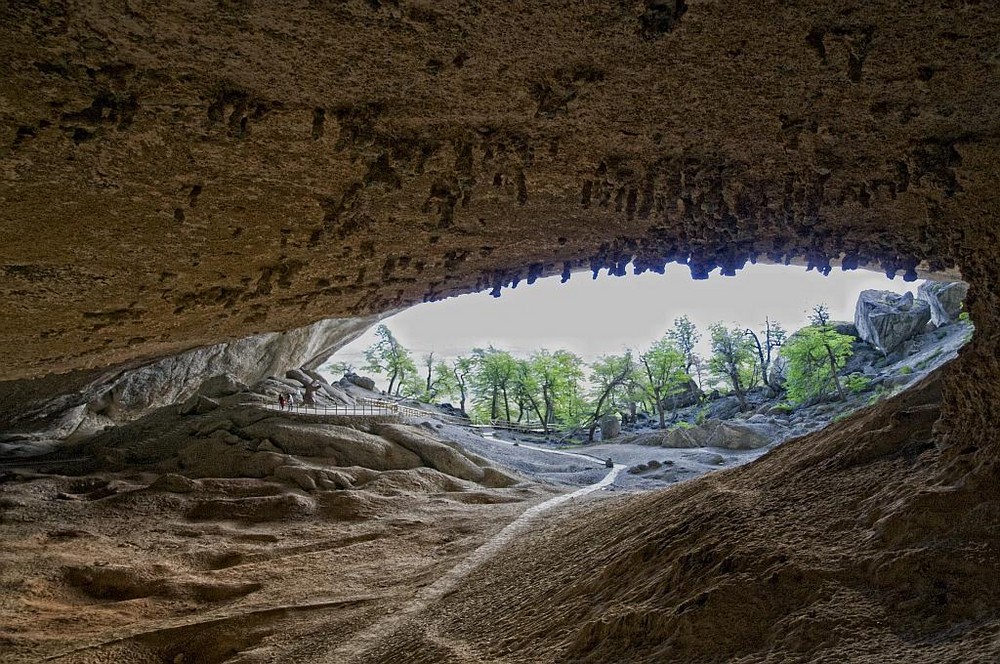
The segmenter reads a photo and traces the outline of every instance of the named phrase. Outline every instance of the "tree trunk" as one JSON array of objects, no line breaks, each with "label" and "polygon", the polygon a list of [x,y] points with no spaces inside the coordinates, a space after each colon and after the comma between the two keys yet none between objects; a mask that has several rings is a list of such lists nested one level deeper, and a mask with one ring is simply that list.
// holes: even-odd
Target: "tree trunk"
[{"label": "tree trunk", "polygon": [[839,380],[836,364],[836,359],[829,345],[824,342],[824,346],[827,352],[831,368],[831,372],[838,395],[838,400],[844,401],[846,398],[843,388]]},{"label": "tree trunk", "polygon": [[731,373],[731,378],[734,391],[738,399],[740,412],[745,412],[747,409],[747,405],[745,391],[740,382],[738,373],[734,375]]}]

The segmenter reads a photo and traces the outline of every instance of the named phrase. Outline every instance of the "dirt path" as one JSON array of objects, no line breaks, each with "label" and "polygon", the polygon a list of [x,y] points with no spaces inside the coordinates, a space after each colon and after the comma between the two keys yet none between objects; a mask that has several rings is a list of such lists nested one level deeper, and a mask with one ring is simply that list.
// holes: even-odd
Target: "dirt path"
[{"label": "dirt path", "polygon": [[[571,493],[558,496],[532,507],[477,549],[460,563],[432,584],[421,589],[407,605],[355,635],[348,641],[344,642],[320,661],[339,664],[345,664],[359,659],[373,649],[382,641],[389,638],[433,603],[451,591],[469,574],[492,557],[543,513],[574,499],[601,489],[613,483],[625,466],[615,464],[601,480]],[[594,462],[594,457],[569,452],[542,450],[549,452],[577,457]]]}]

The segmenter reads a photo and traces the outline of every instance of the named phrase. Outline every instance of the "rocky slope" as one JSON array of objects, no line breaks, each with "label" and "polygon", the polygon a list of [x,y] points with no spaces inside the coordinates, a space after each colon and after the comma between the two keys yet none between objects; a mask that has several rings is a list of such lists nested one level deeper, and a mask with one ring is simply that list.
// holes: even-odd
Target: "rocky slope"
[{"label": "rocky slope", "polygon": [[[905,393],[824,430],[783,445],[755,463],[704,477],[669,490],[585,508],[510,548],[420,622],[411,625],[360,662],[452,661],[463,653],[476,652],[475,661],[532,662],[793,661],[988,662],[1000,655],[995,638],[998,631],[997,544],[993,528],[999,503],[995,485],[972,488],[939,483],[935,423],[940,413],[940,371]],[[956,504],[981,515],[974,519],[955,518]]]}]

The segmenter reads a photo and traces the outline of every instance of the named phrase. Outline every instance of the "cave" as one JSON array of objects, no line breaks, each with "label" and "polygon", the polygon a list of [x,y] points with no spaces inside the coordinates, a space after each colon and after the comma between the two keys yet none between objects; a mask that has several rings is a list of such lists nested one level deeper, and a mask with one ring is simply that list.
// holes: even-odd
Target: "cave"
[{"label": "cave", "polygon": [[[102,410],[102,386],[132,370],[169,365],[185,354],[238,362],[247,343],[286,340],[309,363],[313,335],[345,340],[387,313],[412,304],[586,269],[619,274],[685,263],[696,280],[716,268],[731,275],[753,261],[875,269],[910,280],[926,275],[965,280],[976,334],[957,359],[906,392],[738,469],[595,509],[584,502],[513,542],[432,603],[405,604],[362,592],[301,603],[287,595],[232,618],[211,613],[146,632],[127,629],[130,611],[155,611],[156,598],[222,602],[260,589],[202,578],[246,563],[241,553],[204,549],[197,560],[204,575],[168,579],[154,566],[130,577],[115,566],[83,566],[94,537],[62,529],[3,554],[79,556],[62,574],[105,612],[122,612],[113,626],[83,625],[79,644],[4,628],[0,645],[31,661],[345,661],[335,645],[298,639],[297,617],[335,614],[337,631],[365,641],[350,657],[358,662],[995,661],[999,656],[997,383],[1000,378],[996,252],[1000,11],[989,2],[661,2],[531,3],[407,0],[261,3],[200,1],[184,4],[116,3],[114,9],[63,2],[9,3],[0,9],[3,59],[0,249],[0,430],[17,434],[35,403]],[[61,483],[66,511],[84,499],[100,505],[102,484]],[[364,633],[382,612],[403,608],[389,641]],[[20,527],[32,518],[22,505],[4,501],[0,527]],[[47,609],[42,595],[31,605],[0,601],[19,621]],[[294,516],[302,501],[264,495],[262,505]],[[349,569],[310,584],[349,584]],[[388,537],[401,521],[351,544]],[[322,509],[341,514],[345,506],[331,497]],[[110,529],[122,515],[110,508],[102,521]],[[284,650],[266,639],[284,633]]]}]

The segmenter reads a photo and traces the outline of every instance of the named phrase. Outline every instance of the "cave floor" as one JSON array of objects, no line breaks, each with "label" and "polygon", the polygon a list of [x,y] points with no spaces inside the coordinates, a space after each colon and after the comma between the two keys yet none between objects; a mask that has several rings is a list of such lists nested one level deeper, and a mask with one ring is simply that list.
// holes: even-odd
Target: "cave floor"
[{"label": "cave floor", "polygon": [[335,644],[398,609],[530,507],[552,496],[552,490],[525,483],[509,489],[474,492],[419,493],[399,490],[371,499],[376,503],[347,513],[330,501],[308,517],[274,520],[235,521],[192,517],[191,503],[202,499],[267,494],[279,489],[259,480],[203,480],[199,498],[147,488],[154,476],[110,474],[77,478],[50,475],[24,476],[0,484],[0,588],[0,647],[5,662],[128,662],[317,661]]}]

